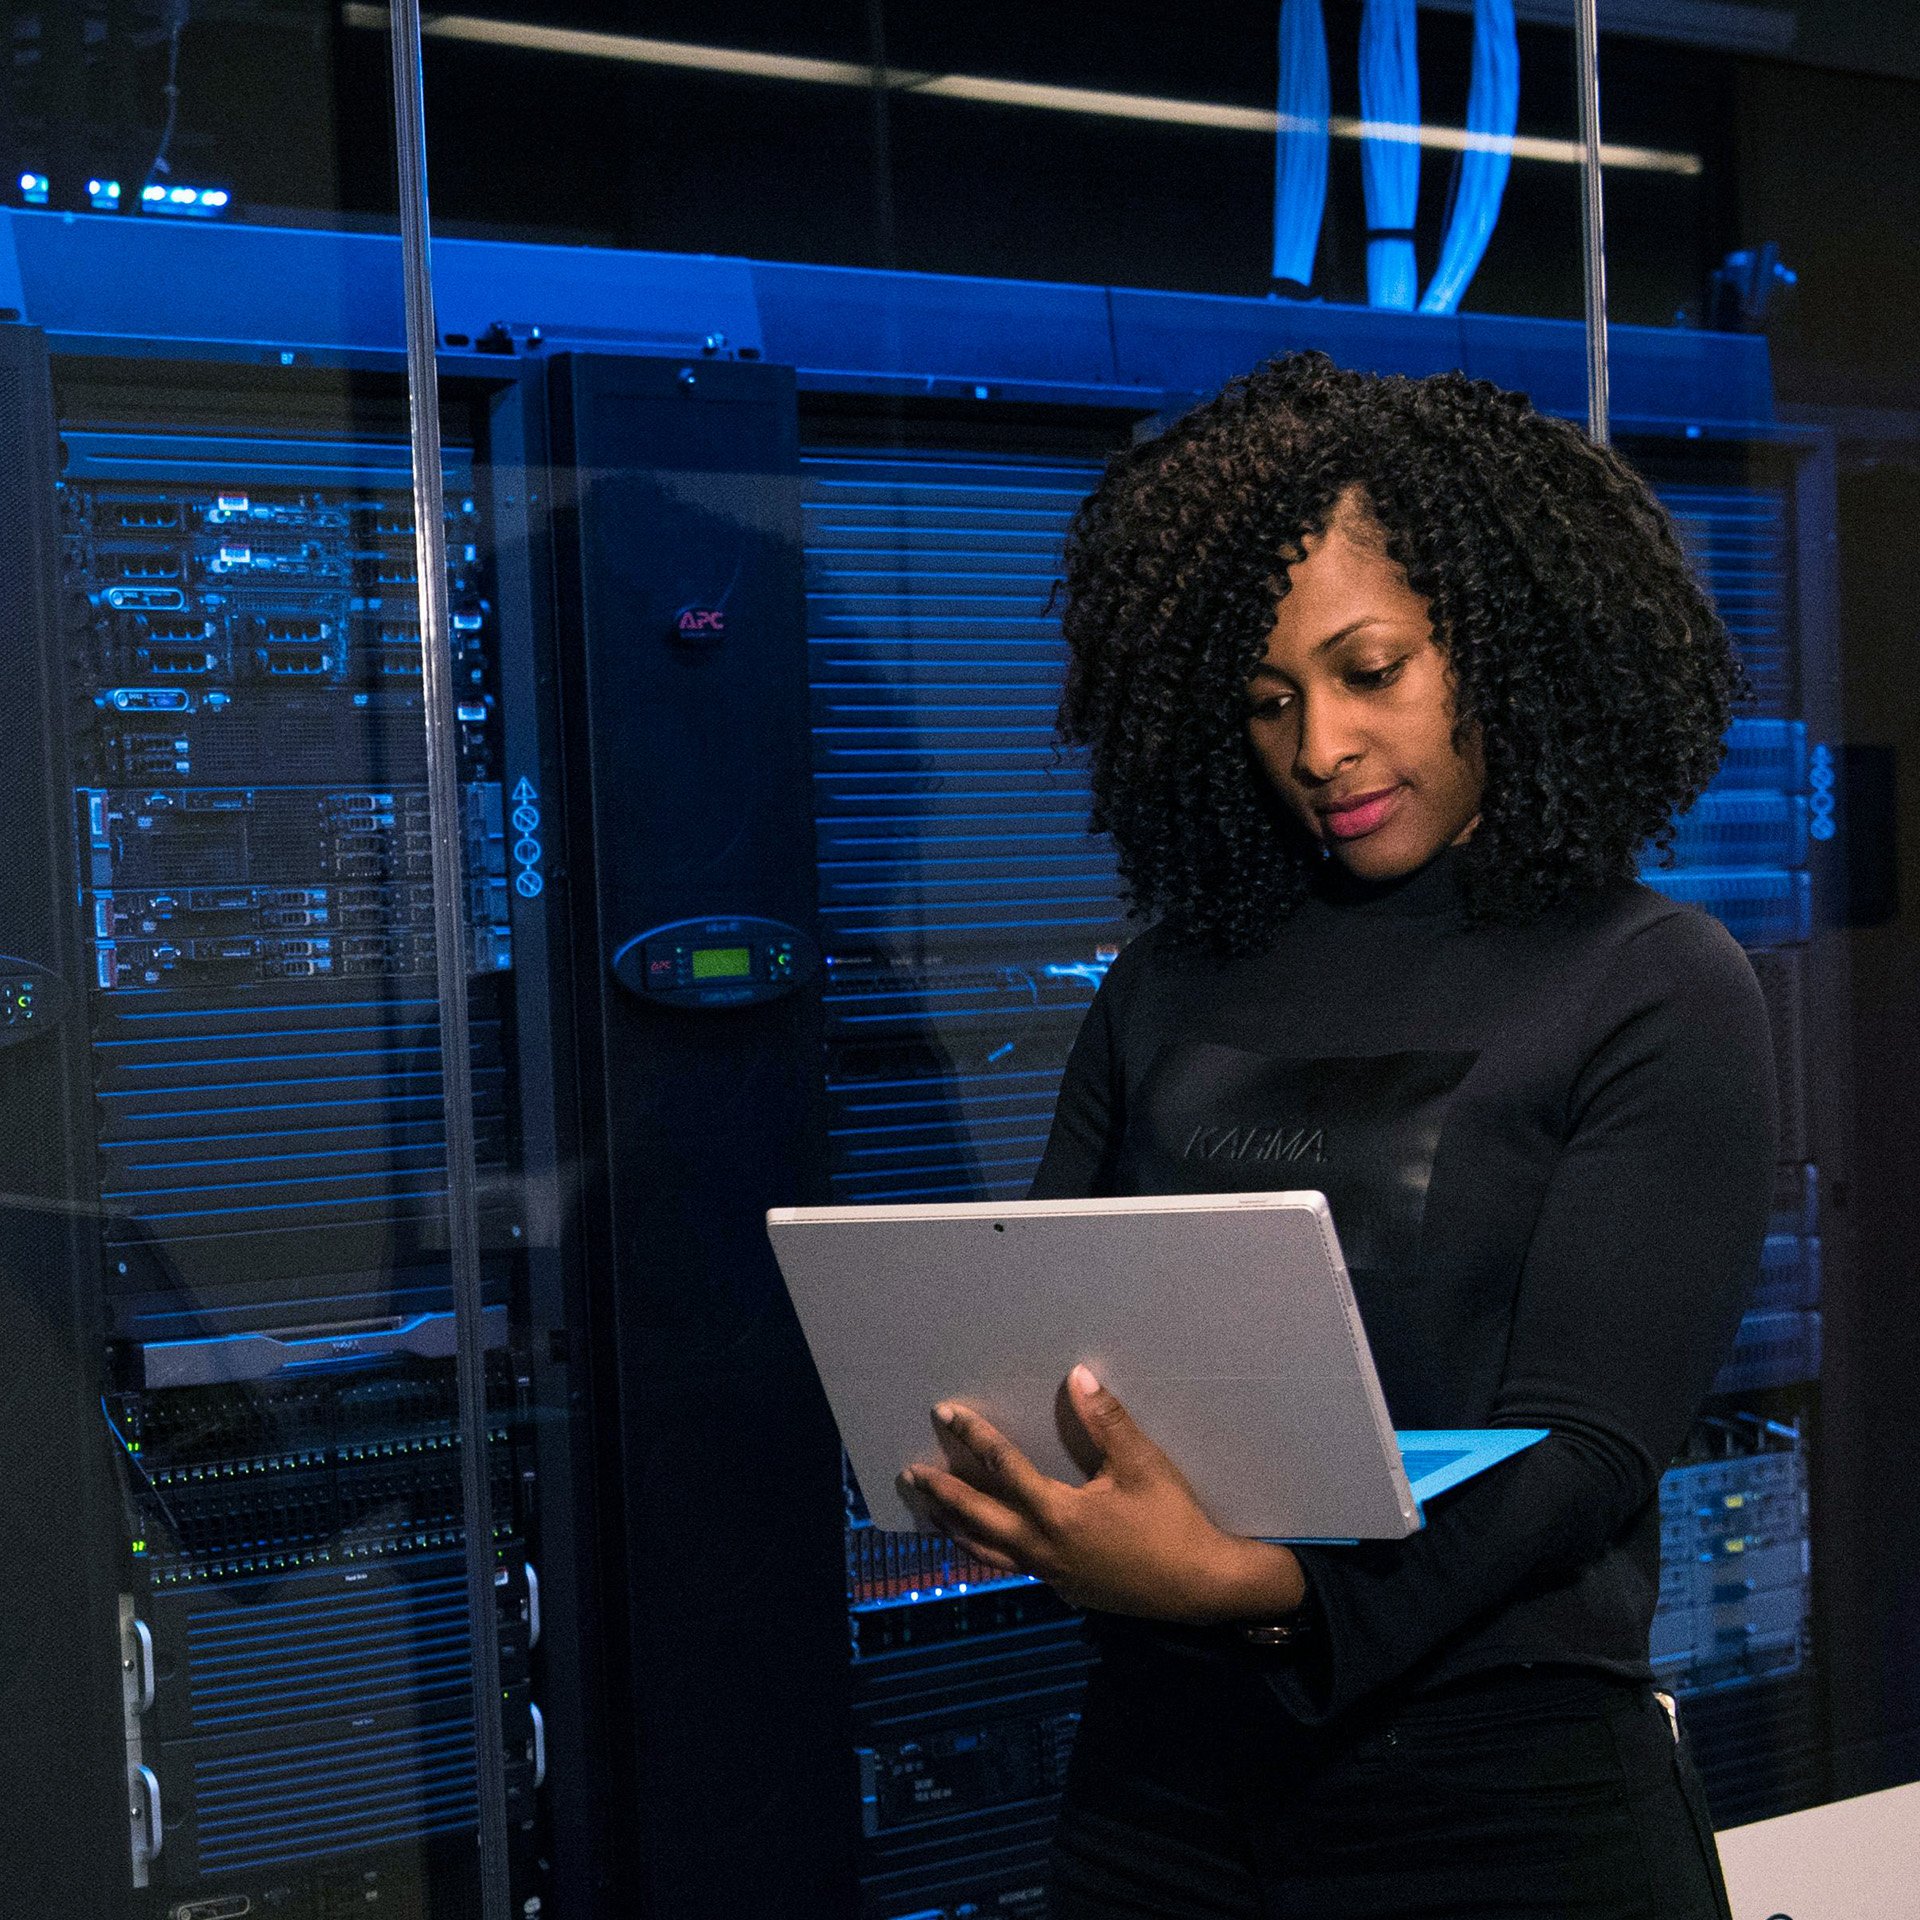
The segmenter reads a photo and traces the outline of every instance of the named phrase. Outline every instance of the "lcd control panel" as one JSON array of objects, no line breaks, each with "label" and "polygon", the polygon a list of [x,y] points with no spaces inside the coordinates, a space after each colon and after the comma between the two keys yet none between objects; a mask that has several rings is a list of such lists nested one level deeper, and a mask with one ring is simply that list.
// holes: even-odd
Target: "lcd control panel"
[{"label": "lcd control panel", "polygon": [[736,916],[687,920],[652,929],[625,943],[613,956],[613,971],[624,986],[655,1004],[694,1009],[717,1009],[748,1005],[783,996],[813,976],[820,964],[815,943],[799,928],[763,918]]}]

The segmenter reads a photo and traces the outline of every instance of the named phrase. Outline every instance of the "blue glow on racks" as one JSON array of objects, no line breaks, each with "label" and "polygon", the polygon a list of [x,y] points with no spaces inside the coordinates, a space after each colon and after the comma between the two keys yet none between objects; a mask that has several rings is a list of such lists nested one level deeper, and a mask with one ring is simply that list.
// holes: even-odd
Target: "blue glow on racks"
[{"label": "blue glow on racks", "polygon": [[1066,1047],[1123,935],[1111,851],[1085,828],[1089,797],[1084,766],[1057,750],[1052,725],[1066,653],[1049,605],[1068,515],[1098,477],[1089,462],[965,455],[839,453],[806,461],[807,592],[819,867],[826,952],[835,1197],[854,1201],[1024,1193],[1043,1144]]}]

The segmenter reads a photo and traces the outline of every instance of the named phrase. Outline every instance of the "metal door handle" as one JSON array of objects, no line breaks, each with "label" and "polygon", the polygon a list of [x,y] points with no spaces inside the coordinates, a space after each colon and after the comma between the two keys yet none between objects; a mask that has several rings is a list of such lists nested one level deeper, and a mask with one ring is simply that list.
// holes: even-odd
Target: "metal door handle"
[{"label": "metal door handle", "polygon": [[546,1753],[543,1716],[537,1704],[529,1702],[529,1711],[533,1730],[534,1764],[533,1788],[536,1792],[543,1784],[546,1776]]},{"label": "metal door handle", "polygon": [[138,1649],[139,1669],[139,1699],[135,1712],[144,1713],[154,1706],[156,1695],[156,1673],[154,1644],[151,1628],[136,1616],[131,1623]]},{"label": "metal door handle", "polygon": [[164,1839],[164,1827],[160,1785],[152,1769],[142,1763],[137,1770],[146,1800],[145,1818],[146,1822],[145,1859],[150,1863],[161,1855]]},{"label": "metal door handle", "polygon": [[532,1563],[528,1562],[524,1564],[527,1595],[528,1650],[538,1645],[541,1635],[541,1607],[539,1578]]}]

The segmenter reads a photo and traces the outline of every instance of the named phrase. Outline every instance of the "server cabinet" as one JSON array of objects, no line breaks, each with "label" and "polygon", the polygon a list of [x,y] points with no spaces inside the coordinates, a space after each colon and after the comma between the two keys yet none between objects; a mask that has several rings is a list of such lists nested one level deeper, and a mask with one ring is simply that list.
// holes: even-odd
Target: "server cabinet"
[{"label": "server cabinet", "polygon": [[[829,1106],[833,1198],[842,1203],[1023,1197],[1040,1158],[1068,1048],[1126,932],[1111,851],[1088,831],[1089,787],[1080,757],[1060,751],[1052,731],[1066,655],[1050,607],[1068,517],[1099,477],[1099,454],[1128,435],[1124,414],[1054,431],[1007,414],[927,423],[903,445],[863,439],[857,420],[821,409],[812,416],[804,461],[812,754],[827,977],[823,1071]],[[974,1563],[938,1540],[877,1531],[849,1485],[846,1544],[860,1794],[862,1920],[909,1914],[1040,1913],[1046,1854],[1089,1658],[1076,1618],[1045,1590]]]},{"label": "server cabinet", "polygon": [[610,1843],[617,1910],[663,1916],[843,1913],[851,1901],[853,1759],[848,1734],[838,1441],[764,1236],[765,1208],[824,1197],[819,952],[810,822],[798,465],[792,373],[754,364],[558,356],[546,379],[555,492],[552,551],[578,1090],[580,1229],[607,1499],[601,1511],[612,1690]]},{"label": "server cabinet", "polygon": [[19,728],[0,764],[10,856],[0,864],[0,994],[0,1116],[8,1170],[0,1213],[0,1348],[7,1356],[1,1399],[10,1461],[2,1500],[10,1589],[0,1616],[0,1697],[15,1757],[0,1819],[0,1881],[13,1898],[50,1914],[108,1913],[127,1878],[130,1788],[120,1752],[122,1708],[113,1566],[97,1549],[112,1534],[117,1502],[99,1432],[98,1398],[105,1386],[98,1299],[87,1283],[100,1261],[84,1120],[76,1095],[85,1073],[85,994],[77,929],[63,907],[75,890],[74,850],[61,795],[66,783],[54,733],[34,720],[66,706],[56,581],[55,451],[49,366],[41,337],[22,326],[0,326],[0,440],[11,454],[0,466],[0,644]]},{"label": "server cabinet", "polygon": [[8,472],[4,636],[21,750],[8,760],[19,855],[8,870],[7,1124],[21,1136],[2,1239],[10,1329],[9,1444],[29,1467],[6,1605],[11,1718],[35,1751],[8,1812],[29,1812],[0,1865],[8,1895],[52,1916],[460,1916],[474,1910],[476,1790],[458,1459],[464,1446],[487,1447],[511,1821],[522,1910],[543,1907],[545,1716],[533,1682],[541,1625],[521,1203],[514,1175],[517,1094],[495,636],[470,454],[451,455],[454,595],[477,1129],[481,1144],[489,1393],[485,1434],[462,1432],[454,1403],[446,1196],[408,453],[394,394],[268,385],[223,368],[123,375],[89,363],[49,363],[31,331],[7,328]]},{"label": "server cabinet", "polygon": [[1719,916],[1749,952],[1772,1022],[1782,1125],[1774,1205],[1757,1284],[1732,1354],[1686,1452],[1662,1482],[1662,1591],[1652,1639],[1655,1670],[1681,1698],[1718,1825],[1729,1826],[1816,1802],[1832,1792],[1829,1682],[1850,1651],[1829,1629],[1828,1590],[1851,1550],[1826,1523],[1825,1489],[1858,1468],[1830,1446],[1820,1389],[1827,1301],[1850,1287],[1845,1232],[1850,1074],[1842,1033],[1847,990],[1838,926],[1845,912],[1844,845],[1835,797],[1839,729],[1836,606],[1830,567],[1834,474],[1824,441],[1784,431],[1713,447],[1655,438],[1626,445],[1662,498],[1733,636],[1749,685],[1719,779],[1678,827],[1673,867],[1647,869],[1648,883]]}]

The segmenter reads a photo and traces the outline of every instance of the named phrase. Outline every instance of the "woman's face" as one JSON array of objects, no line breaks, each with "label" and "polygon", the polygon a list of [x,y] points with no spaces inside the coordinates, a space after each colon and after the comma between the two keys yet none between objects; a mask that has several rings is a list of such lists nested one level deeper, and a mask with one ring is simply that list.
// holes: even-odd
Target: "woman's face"
[{"label": "woman's face", "polygon": [[1321,535],[1308,539],[1304,558],[1291,568],[1263,660],[1249,679],[1248,735],[1267,775],[1289,808],[1347,869],[1366,879],[1389,880],[1415,871],[1442,849],[1466,841],[1478,820],[1484,773],[1477,737],[1457,751],[1451,671],[1428,618],[1427,601],[1409,588],[1403,569],[1386,555],[1379,528],[1350,495]]}]

